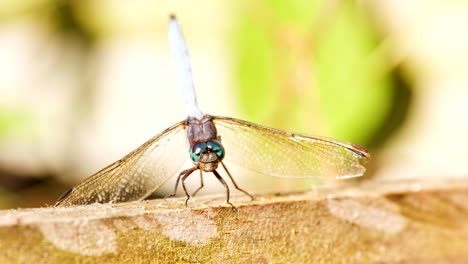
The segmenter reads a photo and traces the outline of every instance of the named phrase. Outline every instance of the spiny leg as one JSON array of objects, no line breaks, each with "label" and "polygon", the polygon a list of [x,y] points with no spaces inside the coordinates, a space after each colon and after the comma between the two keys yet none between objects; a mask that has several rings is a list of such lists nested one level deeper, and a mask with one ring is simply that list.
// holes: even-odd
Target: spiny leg
[{"label": "spiny leg", "polygon": [[226,189],[227,194],[227,198],[226,202],[230,205],[231,205],[232,208],[236,208],[235,207],[231,202],[230,204],[230,192],[229,187],[225,181],[219,174],[215,169],[213,172],[213,173],[216,177],[223,185]]},{"label": "spiny leg", "polygon": [[201,183],[200,187],[192,194],[193,198],[198,192],[199,191],[204,187],[203,174],[201,169],[199,170],[200,172],[200,179]]},{"label": "spiny leg", "polygon": [[185,171],[186,173],[181,179],[181,184],[187,197],[185,204],[187,207],[188,203],[188,202],[191,197],[188,192],[186,187],[185,182],[186,178],[191,175],[191,173],[198,169],[198,167],[196,166],[192,168]]},{"label": "spiny leg", "polygon": [[[174,197],[176,196],[178,186],[180,181],[182,177],[183,176],[188,173],[190,174],[191,173],[194,171],[194,168],[190,168],[190,169],[185,170],[181,172],[180,172],[178,176],[174,187],[174,191],[173,193],[166,196],[165,198]],[[196,167],[195,168],[196,170]]]},{"label": "spiny leg", "polygon": [[226,166],[225,166],[223,162],[221,162],[221,163],[223,167],[227,173],[232,182],[236,189],[242,192],[250,197],[252,201],[255,199],[253,195],[252,195],[246,191],[240,188],[235,181],[231,175],[229,171]]},{"label": "spiny leg", "polygon": [[174,187],[174,191],[173,193],[166,196],[165,198],[174,197],[176,196],[178,185],[180,180],[182,176],[183,175],[187,173],[190,169],[186,170],[185,170],[181,172],[180,172],[178,176]]}]

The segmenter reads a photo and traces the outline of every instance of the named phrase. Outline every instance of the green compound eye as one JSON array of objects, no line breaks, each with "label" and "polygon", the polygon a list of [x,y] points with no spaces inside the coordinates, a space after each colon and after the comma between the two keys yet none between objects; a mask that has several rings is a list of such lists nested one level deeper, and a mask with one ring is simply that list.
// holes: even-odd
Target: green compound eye
[{"label": "green compound eye", "polygon": [[225,152],[224,148],[220,142],[215,140],[211,140],[206,143],[207,144],[207,148],[216,154],[220,161],[221,160],[224,158]]},{"label": "green compound eye", "polygon": [[198,165],[199,163],[200,158],[201,154],[205,151],[207,147],[207,143],[201,142],[197,142],[190,150],[190,157],[192,161],[195,165]]}]

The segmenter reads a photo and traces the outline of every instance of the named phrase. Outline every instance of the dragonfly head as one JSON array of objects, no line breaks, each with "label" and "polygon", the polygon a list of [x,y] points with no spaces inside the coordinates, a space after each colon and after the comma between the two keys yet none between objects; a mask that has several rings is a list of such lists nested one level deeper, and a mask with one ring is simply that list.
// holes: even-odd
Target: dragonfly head
[{"label": "dragonfly head", "polygon": [[199,166],[202,170],[207,172],[211,172],[217,168],[218,164],[224,157],[225,152],[224,148],[220,142],[215,140],[211,140],[206,142],[199,142],[193,145],[190,150],[190,157],[193,163]]}]

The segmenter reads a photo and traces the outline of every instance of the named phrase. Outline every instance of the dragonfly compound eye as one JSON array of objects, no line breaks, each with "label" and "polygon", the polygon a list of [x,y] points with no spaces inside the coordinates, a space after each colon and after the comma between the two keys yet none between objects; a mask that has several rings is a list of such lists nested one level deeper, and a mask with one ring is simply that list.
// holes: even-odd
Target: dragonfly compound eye
[{"label": "dragonfly compound eye", "polygon": [[190,157],[192,161],[195,165],[199,164],[200,157],[202,153],[206,150],[207,146],[207,144],[203,142],[197,142],[190,150]]},{"label": "dragonfly compound eye", "polygon": [[224,158],[225,152],[224,148],[220,142],[215,140],[211,140],[207,142],[207,147],[210,151],[215,152],[220,161],[221,160]]}]

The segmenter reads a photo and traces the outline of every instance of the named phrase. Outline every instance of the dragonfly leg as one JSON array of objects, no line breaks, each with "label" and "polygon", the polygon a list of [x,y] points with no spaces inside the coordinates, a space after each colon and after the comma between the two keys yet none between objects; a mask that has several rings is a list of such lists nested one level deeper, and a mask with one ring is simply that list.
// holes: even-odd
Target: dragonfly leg
[{"label": "dragonfly leg", "polygon": [[188,203],[188,202],[191,197],[187,190],[185,183],[186,178],[191,175],[192,172],[198,169],[198,167],[194,167],[192,168],[184,171],[182,171],[186,173],[182,176],[181,180],[181,184],[187,197],[185,204],[187,207]]},{"label": "dragonfly leg", "polygon": [[233,208],[235,209],[235,207],[230,201],[230,192],[229,187],[225,181],[219,174],[215,169],[213,172],[216,177],[223,185],[226,189],[227,194],[227,198],[226,202]]},{"label": "dragonfly leg", "polygon": [[252,201],[255,199],[253,195],[252,195],[246,191],[240,188],[237,184],[227,168],[222,161],[221,163],[223,167],[227,173],[232,182],[236,189],[242,192],[250,197]]},{"label": "dragonfly leg", "polygon": [[200,171],[200,179],[201,183],[200,187],[192,194],[193,198],[198,192],[199,191],[204,187],[203,175],[202,170],[198,170]]},{"label": "dragonfly leg", "polygon": [[179,183],[180,180],[183,175],[187,173],[188,170],[185,170],[183,171],[178,175],[174,189],[174,192],[173,193],[166,196],[165,198],[174,197],[176,196],[177,190]]},{"label": "dragonfly leg", "polygon": [[181,172],[179,174],[177,178],[176,183],[174,187],[174,191],[173,193],[166,196],[165,197],[165,198],[174,197],[176,196],[178,186],[181,179],[185,174],[189,173],[189,175],[193,172],[196,167],[194,168],[188,169]]}]

